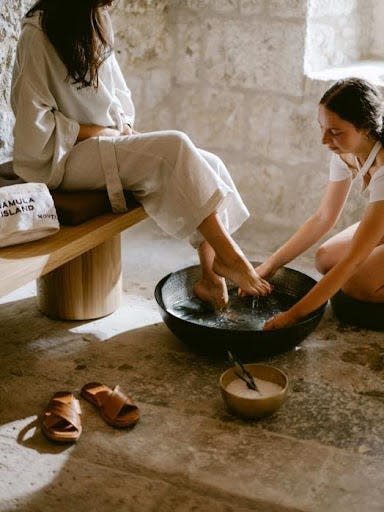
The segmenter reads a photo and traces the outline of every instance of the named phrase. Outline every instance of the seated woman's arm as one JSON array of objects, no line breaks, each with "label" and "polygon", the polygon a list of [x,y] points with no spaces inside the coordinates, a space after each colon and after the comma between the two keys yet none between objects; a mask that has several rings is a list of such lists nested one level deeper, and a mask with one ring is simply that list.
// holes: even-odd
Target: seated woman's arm
[{"label": "seated woman's arm", "polygon": [[124,125],[124,129],[120,133],[120,131],[114,128],[106,127],[101,126],[92,124],[80,124],[80,127],[77,139],[77,143],[78,142],[85,140],[92,137],[103,136],[110,137],[114,137],[122,135],[128,135],[132,134],[132,128],[128,125]]}]

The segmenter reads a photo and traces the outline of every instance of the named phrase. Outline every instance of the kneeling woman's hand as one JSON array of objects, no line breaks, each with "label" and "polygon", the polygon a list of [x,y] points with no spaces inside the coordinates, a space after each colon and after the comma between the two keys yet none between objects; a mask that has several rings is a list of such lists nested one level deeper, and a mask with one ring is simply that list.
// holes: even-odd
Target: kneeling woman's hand
[{"label": "kneeling woman's hand", "polygon": [[290,310],[280,313],[269,319],[265,323],[262,330],[270,330],[283,328],[288,327],[294,324],[299,319],[290,314]]}]

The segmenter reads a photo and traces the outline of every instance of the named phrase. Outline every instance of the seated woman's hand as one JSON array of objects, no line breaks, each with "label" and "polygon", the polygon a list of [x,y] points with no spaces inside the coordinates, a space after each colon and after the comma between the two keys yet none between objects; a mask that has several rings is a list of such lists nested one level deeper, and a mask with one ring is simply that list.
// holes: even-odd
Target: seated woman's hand
[{"label": "seated woman's hand", "polygon": [[124,123],[123,128],[120,133],[120,135],[133,135],[131,134],[135,133],[131,126],[127,124],[125,124]]},{"label": "seated woman's hand", "polygon": [[87,139],[94,137],[101,137],[99,136],[108,137],[117,137],[122,134],[120,131],[114,128],[90,124],[80,124],[78,133],[77,142],[80,142]]}]

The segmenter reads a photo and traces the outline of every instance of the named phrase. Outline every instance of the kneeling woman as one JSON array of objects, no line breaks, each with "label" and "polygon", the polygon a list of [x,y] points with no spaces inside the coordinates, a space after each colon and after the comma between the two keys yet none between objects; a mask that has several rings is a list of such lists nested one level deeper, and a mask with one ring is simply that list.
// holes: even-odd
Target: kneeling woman
[{"label": "kneeling woman", "polygon": [[304,223],[290,239],[267,260],[256,269],[260,276],[267,278],[273,275],[278,268],[289,262],[309,248],[334,226],[342,210],[350,190],[352,182],[359,181],[363,193],[368,196],[368,205],[361,220],[330,239],[319,248],[316,255],[316,266],[324,276],[307,295],[287,311],[277,315],[266,322],[264,329],[272,329],[286,327],[296,322],[319,307],[341,289],[348,295],[359,300],[376,303],[384,303],[384,130],[383,122],[384,105],[382,96],[376,87],[361,79],[351,78],[336,82],[323,96],[319,105],[318,118],[322,134],[322,141],[332,153],[329,182],[317,211]]},{"label": "kneeling woman", "polygon": [[18,46],[12,86],[12,105],[16,119],[14,134],[14,171],[26,181],[45,182],[49,187],[73,190],[107,188],[114,211],[124,211],[125,203],[122,188],[131,190],[147,212],[164,231],[178,238],[191,237],[198,250],[202,266],[202,277],[194,289],[197,296],[218,308],[229,302],[224,278],[229,278],[250,294],[268,294],[270,285],[259,276],[230,235],[240,226],[249,215],[224,164],[217,156],[197,148],[186,134],[176,131],[138,133],[133,130],[134,108],[129,91],[112,50],[113,34],[107,9],[113,4],[113,0],[40,0],[27,12]]}]

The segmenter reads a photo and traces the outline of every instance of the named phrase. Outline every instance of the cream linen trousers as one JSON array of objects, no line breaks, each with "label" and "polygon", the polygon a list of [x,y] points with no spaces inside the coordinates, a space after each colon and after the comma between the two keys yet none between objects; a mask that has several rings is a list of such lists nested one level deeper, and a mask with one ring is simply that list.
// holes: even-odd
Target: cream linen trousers
[{"label": "cream linen trousers", "polygon": [[124,211],[125,203],[121,189],[130,190],[151,218],[168,234],[180,239],[189,237],[192,245],[196,248],[203,239],[196,229],[210,214],[216,211],[229,233],[235,232],[250,215],[240,196],[229,173],[221,159],[212,153],[197,148],[188,136],[182,132],[172,130],[133,134],[129,136],[90,138],[75,145],[67,157],[64,175],[60,188],[64,190],[107,189],[114,211]]}]

